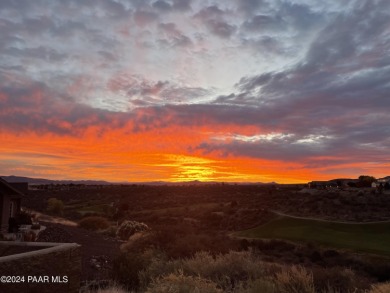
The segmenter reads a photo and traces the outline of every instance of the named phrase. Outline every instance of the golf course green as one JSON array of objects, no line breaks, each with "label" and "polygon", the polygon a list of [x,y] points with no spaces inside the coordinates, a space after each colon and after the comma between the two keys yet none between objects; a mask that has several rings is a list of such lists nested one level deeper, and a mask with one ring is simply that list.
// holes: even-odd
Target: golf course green
[{"label": "golf course green", "polygon": [[247,230],[236,232],[235,236],[239,237],[257,239],[282,239],[303,242],[309,242],[337,248],[341,248],[353,250],[359,252],[370,253],[390,256],[390,222],[376,223],[345,223],[296,218],[285,216],[279,216],[279,217],[263,225]]}]

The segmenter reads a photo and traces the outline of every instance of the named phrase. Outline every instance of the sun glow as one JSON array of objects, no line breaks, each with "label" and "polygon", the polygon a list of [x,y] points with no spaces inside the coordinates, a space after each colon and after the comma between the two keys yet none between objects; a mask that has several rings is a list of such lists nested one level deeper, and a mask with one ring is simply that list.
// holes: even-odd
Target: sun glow
[{"label": "sun glow", "polygon": [[176,171],[171,175],[171,180],[176,182],[185,181],[192,181],[196,180],[203,181],[210,181],[214,180],[214,174],[216,173],[216,169],[212,165],[216,163],[216,161],[209,159],[194,156],[182,155],[166,155],[166,158],[170,161],[172,161],[172,166],[176,166]]}]

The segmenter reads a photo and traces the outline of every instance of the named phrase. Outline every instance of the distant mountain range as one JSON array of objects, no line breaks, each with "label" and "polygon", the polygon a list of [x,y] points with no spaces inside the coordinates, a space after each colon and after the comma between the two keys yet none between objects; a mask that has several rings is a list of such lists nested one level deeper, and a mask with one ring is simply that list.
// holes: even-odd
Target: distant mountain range
[{"label": "distant mountain range", "polygon": [[[127,184],[131,184],[158,185],[202,185],[223,184],[223,182],[203,182],[198,180],[182,182],[169,182],[163,181],[141,182],[111,182],[100,180],[54,180],[39,178],[34,178],[18,176],[10,175],[12,176],[0,176],[2,178],[8,182],[12,183],[25,182],[38,185],[43,184],[77,184],[94,185]],[[260,182],[229,182],[227,184],[253,185],[273,185],[278,184],[275,182],[264,183]]]},{"label": "distant mountain range", "polygon": [[13,183],[26,182],[30,184],[76,184],[95,185],[106,185],[111,184],[110,182],[99,180],[52,180],[39,178],[35,178],[16,176],[12,175],[10,176],[0,176],[2,178],[8,182]]}]

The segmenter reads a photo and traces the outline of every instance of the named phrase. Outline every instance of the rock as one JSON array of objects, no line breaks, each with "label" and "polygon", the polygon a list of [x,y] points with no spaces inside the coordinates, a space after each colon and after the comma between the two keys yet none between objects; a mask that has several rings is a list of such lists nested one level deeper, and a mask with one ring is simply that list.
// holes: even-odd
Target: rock
[{"label": "rock", "polygon": [[99,270],[104,269],[106,269],[110,268],[109,258],[107,256],[103,255],[98,255],[100,256],[92,256],[89,262],[91,267],[93,267]]}]

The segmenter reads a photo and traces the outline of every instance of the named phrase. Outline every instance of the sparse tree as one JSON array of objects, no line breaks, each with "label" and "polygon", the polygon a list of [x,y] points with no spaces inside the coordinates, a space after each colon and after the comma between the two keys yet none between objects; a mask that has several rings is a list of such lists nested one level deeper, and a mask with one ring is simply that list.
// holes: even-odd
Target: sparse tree
[{"label": "sparse tree", "polygon": [[64,203],[60,200],[56,198],[49,198],[47,202],[47,210],[49,213],[58,215],[62,215],[64,207]]},{"label": "sparse tree", "polygon": [[359,179],[358,186],[359,187],[371,187],[371,184],[376,181],[375,177],[366,175],[362,175],[357,179]]}]

